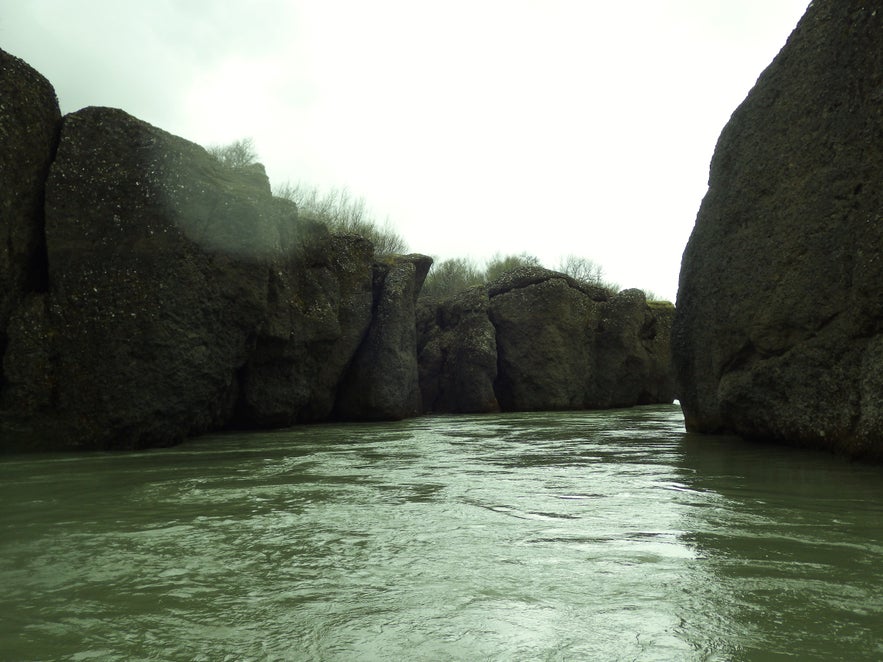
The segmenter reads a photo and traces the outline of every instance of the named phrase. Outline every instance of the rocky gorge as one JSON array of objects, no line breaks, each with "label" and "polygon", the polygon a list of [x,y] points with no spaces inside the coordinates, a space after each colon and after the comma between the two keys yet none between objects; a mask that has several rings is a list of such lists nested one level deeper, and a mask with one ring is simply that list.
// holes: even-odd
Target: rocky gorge
[{"label": "rocky gorge", "polygon": [[554,272],[530,268],[440,302],[419,300],[420,289],[433,261],[424,255],[375,256],[373,246],[362,237],[331,233],[325,225],[300,217],[294,203],[273,196],[262,165],[229,169],[200,147],[113,108],[90,107],[62,116],[52,84],[24,62],[0,50],[0,358],[0,451],[142,448],[168,445],[209,430],[267,428],[330,420],[394,420],[426,413],[615,407],[674,400],[674,379],[669,353],[669,333],[674,310],[670,304],[648,304],[640,291],[628,290],[613,296]]}]

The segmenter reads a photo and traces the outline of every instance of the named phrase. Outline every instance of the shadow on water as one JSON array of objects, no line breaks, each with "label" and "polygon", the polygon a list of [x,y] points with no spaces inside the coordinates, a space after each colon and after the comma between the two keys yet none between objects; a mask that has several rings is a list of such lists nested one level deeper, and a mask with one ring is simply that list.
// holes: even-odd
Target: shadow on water
[{"label": "shadow on water", "polygon": [[876,660],[883,659],[883,467],[861,465],[825,453],[747,441],[734,437],[685,434],[682,442],[684,483],[698,495],[685,515],[683,541],[695,547],[698,556],[694,562],[696,572],[707,577],[686,590],[693,605],[709,614],[702,631],[690,631],[686,637],[705,650],[726,654],[722,659],[757,660]]}]

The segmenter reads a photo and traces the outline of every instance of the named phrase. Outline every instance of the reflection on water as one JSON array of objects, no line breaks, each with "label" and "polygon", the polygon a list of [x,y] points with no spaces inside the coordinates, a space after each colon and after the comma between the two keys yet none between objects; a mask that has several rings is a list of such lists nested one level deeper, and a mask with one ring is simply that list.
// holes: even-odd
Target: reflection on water
[{"label": "reflection on water", "polygon": [[690,509],[683,540],[691,542],[703,557],[702,570],[708,574],[708,594],[720,605],[721,627],[731,641],[739,641],[743,659],[883,659],[883,486],[883,467],[864,467],[817,452],[798,452],[788,448],[762,446],[736,439],[688,435],[682,443],[685,468],[694,473],[690,483],[708,496]]},{"label": "reflection on water", "polygon": [[394,424],[312,426],[271,433],[210,437],[173,449],[137,453],[3,458],[0,462],[0,660],[242,659],[315,660],[817,660],[883,658],[883,468],[856,465],[822,454],[748,444],[737,439],[687,436],[675,407],[641,407],[633,410],[423,418]]}]

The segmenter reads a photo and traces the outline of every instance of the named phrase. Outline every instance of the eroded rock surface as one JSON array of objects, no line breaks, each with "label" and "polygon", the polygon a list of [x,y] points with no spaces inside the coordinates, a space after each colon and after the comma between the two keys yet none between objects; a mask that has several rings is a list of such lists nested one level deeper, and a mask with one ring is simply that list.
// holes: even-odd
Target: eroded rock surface
[{"label": "eroded rock surface", "polygon": [[60,122],[60,111],[54,89],[46,79],[23,61],[0,49],[0,358],[7,341],[5,333],[10,315],[28,293],[44,291],[46,287],[46,261],[43,228],[43,197],[45,180],[54,154]]},{"label": "eroded rock surface", "polygon": [[366,338],[360,347],[341,385],[336,410],[336,417],[346,419],[373,420],[394,420],[418,415],[422,410],[418,376],[416,325],[416,301],[432,260],[426,256],[414,254],[405,256],[392,256],[378,262],[375,266],[374,284],[375,294],[374,311]]},{"label": "eroded rock surface", "polygon": [[433,412],[482,413],[499,411],[500,407],[494,388],[497,375],[497,356],[496,331],[489,317],[489,298],[487,288],[482,285],[464,291],[445,301],[429,303],[421,302],[418,314],[419,362],[420,385],[424,411]]},{"label": "eroded rock surface", "polygon": [[372,315],[373,248],[358,237],[332,237],[323,225],[299,222],[294,205],[273,197],[261,166],[235,170],[222,166],[201,148],[114,109],[89,108],[64,117],[59,146],[45,189],[45,220],[48,290],[32,294],[11,313],[4,363],[5,384],[0,398],[7,437],[21,447],[80,448],[138,447],[169,444],[191,434],[235,424],[259,427],[326,418],[330,414],[342,375],[362,341]]},{"label": "eroded rock surface", "polygon": [[883,9],[878,4],[845,0],[815,0],[782,50],[723,129],[711,165],[710,184],[683,259],[673,342],[682,404],[690,431],[720,431],[883,458],[883,243]]},{"label": "eroded rock surface", "polygon": [[486,286],[466,291],[446,301],[425,306],[421,316],[420,364],[424,406],[429,411],[451,412],[512,411],[600,408],[671,402],[674,398],[674,381],[669,352],[669,334],[673,308],[669,303],[648,305],[642,292],[630,289],[612,297],[603,289],[584,285],[563,274],[537,267],[526,267],[510,271]]},{"label": "eroded rock surface", "polygon": [[320,223],[299,218],[294,204],[273,197],[262,165],[228,168],[196,145],[115,109],[91,107],[60,118],[52,86],[23,62],[0,51],[0,233],[0,450],[114,449],[169,445],[196,433],[233,427],[253,429],[332,419],[383,420],[406,418],[426,411],[483,412],[504,409],[563,409],[671,401],[666,316],[646,303],[641,293],[626,292],[614,297],[557,273],[538,268],[514,270],[491,284],[430,307],[416,303],[432,259],[418,254],[376,259],[371,243],[360,237],[332,234]]}]

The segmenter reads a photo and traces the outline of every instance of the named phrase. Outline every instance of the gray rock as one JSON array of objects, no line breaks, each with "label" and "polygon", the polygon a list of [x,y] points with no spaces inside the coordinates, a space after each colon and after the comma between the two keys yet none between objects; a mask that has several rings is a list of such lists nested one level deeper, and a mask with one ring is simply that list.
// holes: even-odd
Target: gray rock
[{"label": "gray rock", "polygon": [[[112,108],[86,108],[60,120],[52,87],[25,64],[0,51],[0,138],[3,144],[0,230],[6,240],[0,248],[0,451],[131,448],[173,444],[191,434],[228,427],[272,427],[335,417],[366,420],[405,418],[421,412],[569,408],[647,400],[658,366],[640,363],[660,352],[663,318],[629,294],[609,302],[606,292],[537,267],[515,271],[420,314],[419,370],[416,299],[432,261],[423,255],[395,256],[376,261],[371,243],[358,237],[331,234],[323,224],[299,219],[294,204],[273,197],[262,165],[229,168],[208,155],[204,149]],[[599,378],[600,369],[634,371],[626,378]]]},{"label": "gray rock", "polygon": [[417,356],[416,319],[416,301],[432,260],[428,256],[416,255],[389,256],[375,265],[374,312],[367,334],[342,382],[335,411],[337,417],[344,419],[373,420],[395,420],[417,415],[421,410]]},{"label": "gray rock", "polygon": [[494,389],[497,373],[497,355],[496,332],[489,318],[489,298],[487,288],[478,286],[466,290],[447,300],[436,303],[421,303],[418,316],[418,358],[423,411],[437,413],[483,413],[500,410]]},{"label": "gray rock", "polygon": [[329,235],[323,224],[308,225],[312,233],[309,239],[310,255],[296,254],[270,273],[268,297],[270,303],[266,320],[258,329],[255,347],[242,373],[242,390],[236,424],[243,427],[276,427],[328,419],[332,412],[340,381],[364,338],[372,317],[373,291],[372,287],[373,247],[362,237]]},{"label": "gray rock", "polygon": [[668,302],[647,302],[642,290],[632,289],[620,292],[608,302],[599,304],[601,317],[595,337],[596,358],[593,407],[618,407],[673,402],[675,395],[675,381],[670,349],[670,333],[675,311],[674,306]]},{"label": "gray rock", "polygon": [[784,47],[722,131],[712,162],[709,186],[683,259],[673,340],[680,396],[689,430],[709,432],[728,432],[883,459],[883,412],[881,391],[883,314],[883,78],[883,10],[875,4],[850,0],[815,0]]},{"label": "gray rock", "polygon": [[567,279],[551,272],[543,274],[537,269],[525,268],[524,272],[533,271],[545,279],[512,279],[512,285],[508,290],[493,286],[489,314],[495,328],[499,367],[495,389],[501,408],[510,411],[580,409],[586,407],[595,377],[595,346],[593,335],[600,317],[597,304],[581,291],[571,286]]},{"label": "gray rock", "polygon": [[[43,226],[43,200],[45,179],[56,147],[60,116],[55,90],[45,78],[20,59],[0,50],[0,361],[4,356],[7,343],[7,326],[13,311],[28,293],[46,291],[46,262]],[[4,382],[0,377],[0,392]]]},{"label": "gray rock", "polygon": [[674,381],[669,349],[669,334],[673,310],[671,304],[647,303],[642,292],[630,289],[612,298],[605,290],[578,282],[568,276],[538,267],[523,267],[506,273],[485,287],[474,288],[443,302],[426,303],[421,314],[420,365],[424,406],[428,411],[453,412],[515,411],[598,408],[668,402],[674,400]]},{"label": "gray rock", "polygon": [[323,417],[330,411],[339,378],[361,339],[371,314],[371,247],[364,242],[331,237],[323,226],[297,222],[295,205],[273,198],[261,166],[236,170],[220,165],[201,148],[111,108],[87,108],[64,118],[59,147],[46,187],[45,221],[49,292],[31,296],[13,312],[9,326],[0,419],[5,444],[23,448],[125,448],[172,444],[189,435],[235,423],[262,426]]}]

